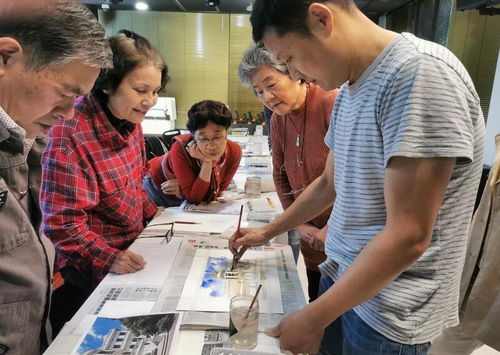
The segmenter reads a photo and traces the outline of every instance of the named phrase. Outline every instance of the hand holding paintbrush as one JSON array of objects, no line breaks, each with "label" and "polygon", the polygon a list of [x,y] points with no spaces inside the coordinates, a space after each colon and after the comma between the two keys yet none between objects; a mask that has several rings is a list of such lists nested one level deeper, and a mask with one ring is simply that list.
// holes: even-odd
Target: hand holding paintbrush
[{"label": "hand holding paintbrush", "polygon": [[236,257],[232,260],[238,261],[249,247],[260,246],[266,244],[271,239],[279,233],[268,232],[268,227],[270,224],[264,226],[256,228],[239,228],[232,236],[229,240],[229,248],[231,252]]}]

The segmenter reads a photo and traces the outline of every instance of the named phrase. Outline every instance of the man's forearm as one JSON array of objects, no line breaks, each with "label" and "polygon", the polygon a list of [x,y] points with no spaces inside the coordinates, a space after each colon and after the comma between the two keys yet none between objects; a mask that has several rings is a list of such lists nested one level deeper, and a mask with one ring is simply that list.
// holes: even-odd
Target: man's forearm
[{"label": "man's forearm", "polygon": [[265,233],[269,239],[275,236],[288,231],[309,221],[323,212],[324,210],[332,205],[335,199],[335,190],[325,177],[321,176],[309,185],[285,212],[270,223],[265,228]]}]

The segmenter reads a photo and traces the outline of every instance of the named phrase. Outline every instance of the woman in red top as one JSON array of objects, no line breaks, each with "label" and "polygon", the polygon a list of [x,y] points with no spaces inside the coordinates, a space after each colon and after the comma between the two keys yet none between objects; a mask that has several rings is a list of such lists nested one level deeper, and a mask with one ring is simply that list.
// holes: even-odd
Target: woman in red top
[{"label": "woman in red top", "polygon": [[[318,86],[294,80],[290,77],[286,65],[279,64],[262,45],[251,45],[244,55],[239,68],[239,75],[243,83],[253,87],[255,93],[261,102],[273,112],[271,119],[273,171],[273,178],[279,198],[284,209],[288,208],[306,187],[323,173],[329,150],[323,141],[329,126],[331,112],[333,107],[336,90],[325,92]],[[305,262],[309,286],[310,302],[318,297],[320,273],[317,266],[326,259],[324,248],[327,229],[327,222],[331,212],[331,207],[314,219],[296,229],[301,236],[300,247]]]},{"label": "woman in red top", "polygon": [[60,272],[65,282],[53,294],[50,318],[56,333],[74,313],[96,286],[109,271],[122,274],[135,272],[145,267],[146,263],[140,255],[127,249],[142,231],[147,221],[154,217],[158,209],[142,188],[141,183],[148,170],[141,124],[147,111],[156,103],[159,91],[165,86],[168,79],[166,64],[158,52],[150,44],[148,40],[130,31],[123,30],[109,39],[113,55],[113,68],[102,70],[90,95],[85,95],[76,99],[73,118],[59,121],[48,134],[52,138],[42,158],[43,174],[41,189],[41,203],[43,214],[42,232],[54,243],[57,254],[55,270]]},{"label": "woman in red top", "polygon": [[[191,133],[175,137],[171,150],[160,159],[152,164],[150,173],[153,180],[159,189],[164,181],[177,179],[180,189],[180,193],[188,202],[196,204],[215,200],[229,185],[239,166],[242,154],[241,147],[236,143],[227,139],[227,131],[232,121],[231,113],[223,103],[210,100],[206,100],[194,104],[188,112],[188,118],[187,127]],[[171,200],[180,200],[178,195],[166,195]]]}]

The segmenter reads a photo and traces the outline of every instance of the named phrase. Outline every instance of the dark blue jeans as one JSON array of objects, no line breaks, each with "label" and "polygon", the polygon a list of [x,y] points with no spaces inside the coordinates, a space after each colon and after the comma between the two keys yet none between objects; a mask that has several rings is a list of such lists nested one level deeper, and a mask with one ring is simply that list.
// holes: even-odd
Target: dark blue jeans
[{"label": "dark blue jeans", "polygon": [[300,251],[300,240],[301,236],[298,232],[294,230],[290,230],[289,232],[288,230],[288,240],[290,247],[291,247],[295,262],[297,264],[298,259]]},{"label": "dark blue jeans", "polygon": [[144,178],[142,185],[151,199],[157,206],[172,207],[178,206],[183,202],[180,200],[174,200],[170,199],[160,190],[152,179],[151,175],[147,174]]},{"label": "dark blue jeans", "polygon": [[[352,309],[335,321],[326,328],[321,344],[319,355],[423,355],[427,355],[430,347],[430,342],[422,344],[410,345],[395,342],[387,338],[368,326]],[[321,277],[320,284],[320,294],[324,293],[327,289],[333,285],[333,280],[328,277]]]}]

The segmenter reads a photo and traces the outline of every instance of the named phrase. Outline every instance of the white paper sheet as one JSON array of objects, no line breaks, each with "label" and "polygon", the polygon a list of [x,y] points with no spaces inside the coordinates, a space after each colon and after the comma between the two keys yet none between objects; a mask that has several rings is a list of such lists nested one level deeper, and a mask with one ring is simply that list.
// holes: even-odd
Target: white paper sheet
[{"label": "white paper sheet", "polygon": [[[144,235],[157,234],[162,231],[166,232],[167,227],[163,223],[169,223],[178,221],[183,222],[193,222],[198,224],[175,223],[174,228],[174,236],[185,235],[189,233],[204,233],[208,234],[213,233],[221,233],[231,226],[237,225],[238,221],[238,215],[223,215],[200,213],[190,213],[177,208],[168,208],[159,216],[153,220],[143,232]],[[242,226],[246,226],[245,222],[245,216],[242,217]]]},{"label": "white paper sheet", "polygon": [[253,295],[259,284],[263,284],[259,297],[259,305],[260,313],[283,313],[283,308],[275,254],[274,250],[264,250],[260,251],[250,250],[245,253],[242,259],[238,262],[239,278],[235,280],[225,280],[224,271],[231,266],[232,255],[229,250],[205,249],[198,249],[195,256],[176,310],[188,310],[222,312],[228,312],[230,299],[233,295],[242,294]]},{"label": "white paper sheet", "polygon": [[125,317],[137,315],[150,313],[155,303],[154,301],[144,301],[140,302],[134,301],[107,301],[99,312],[99,317],[106,317],[110,318],[117,317]]},{"label": "white paper sheet", "polygon": [[161,245],[161,238],[150,238],[158,241],[155,244],[140,240],[132,245],[130,250],[142,256],[147,263],[144,269],[134,273],[120,275],[111,273],[107,276],[106,283],[116,283],[121,285],[125,285],[143,283],[162,286],[167,277],[173,264],[179,248],[181,241],[175,238],[170,241],[169,246],[165,243]]}]

